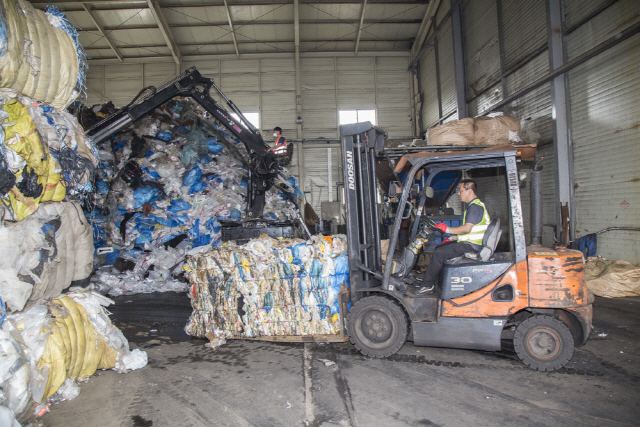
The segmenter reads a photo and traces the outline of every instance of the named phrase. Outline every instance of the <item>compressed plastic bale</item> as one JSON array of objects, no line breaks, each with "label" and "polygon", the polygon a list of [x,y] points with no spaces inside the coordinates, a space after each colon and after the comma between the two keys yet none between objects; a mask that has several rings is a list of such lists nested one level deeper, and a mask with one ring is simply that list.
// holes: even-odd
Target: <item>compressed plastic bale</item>
[{"label": "compressed plastic bale", "polygon": [[60,78],[57,87],[55,99],[49,103],[56,108],[61,109],[65,109],[71,102],[77,98],[78,94],[75,90],[78,80],[78,75],[80,71],[76,46],[71,38],[63,30],[55,29],[57,39],[60,52],[58,57],[61,65],[60,70]]},{"label": "compressed plastic bale", "polygon": [[44,353],[38,363],[38,367],[48,366],[48,377],[41,403],[54,394],[67,378],[67,371],[65,363],[66,359],[66,350],[59,327],[54,324],[51,328],[51,332],[48,338]]},{"label": "compressed plastic bale", "polygon": [[[78,337],[73,318],[71,315],[69,310],[59,301],[53,300],[48,304],[49,310],[55,318],[54,322],[58,329],[66,352],[64,355],[65,368],[69,373],[73,368],[75,366],[78,355]],[[52,326],[52,332],[54,329]]]},{"label": "compressed plastic bale", "polygon": [[21,414],[26,407],[30,397],[28,389],[30,369],[28,357],[23,351],[27,350],[20,335],[10,322],[6,322],[0,330],[0,391],[4,394],[2,404],[10,409],[17,414]]},{"label": "compressed plastic bale", "polygon": [[24,95],[50,104],[59,109],[65,109],[79,94],[74,90],[78,82],[79,70],[78,48],[72,38],[64,31],[51,25],[47,16],[43,12],[32,7],[30,3],[23,0],[14,3],[9,0],[3,0],[4,19],[8,28],[7,47],[4,55],[0,55],[0,86],[14,88]]},{"label": "compressed plastic bale", "polygon": [[27,96],[33,95],[37,86],[37,82],[39,78],[40,70],[40,56],[41,56],[39,39],[37,29],[30,13],[30,4],[25,4],[25,2],[18,1],[20,8],[25,12],[26,18],[24,57],[19,73],[26,77],[24,84],[20,90],[21,93]]},{"label": "compressed plastic bale", "polygon": [[7,308],[12,311],[19,311],[23,309],[30,296],[34,286],[18,279],[18,271],[14,269],[4,269],[0,271],[0,295],[3,301],[7,304]]},{"label": "compressed plastic bale", "polygon": [[84,361],[83,360],[86,349],[86,338],[83,320],[78,308],[75,303],[71,298],[65,296],[54,301],[59,302],[65,306],[69,311],[72,319],[76,334],[77,340],[76,348],[74,349],[75,359],[69,369],[69,378],[77,378],[81,372]]},{"label": "compressed plastic bale", "polygon": [[16,420],[14,412],[9,408],[4,406],[0,406],[0,425],[8,427],[21,427],[21,424]]},{"label": "compressed plastic bale", "polygon": [[65,354],[65,365],[66,369],[69,369],[75,361],[72,360],[73,354],[73,347],[71,343],[71,337],[69,327],[64,319],[57,318],[53,321],[58,328],[61,334],[62,340],[66,351]]},{"label": "compressed plastic bale", "polygon": [[79,378],[86,378],[92,376],[100,364],[101,358],[104,351],[105,344],[101,337],[99,337],[84,307],[79,304],[75,304],[82,318],[85,335],[86,344],[84,354],[82,358],[83,363],[78,375]]},{"label": "compressed plastic bale", "polygon": [[50,42],[54,41],[51,34],[47,30],[50,25],[44,14],[38,13],[33,16],[33,22],[38,34],[38,40],[40,47],[40,71],[36,77],[38,78],[33,96],[34,99],[47,99],[47,95],[51,86],[57,86],[52,82],[53,74],[51,71],[54,65],[58,70],[60,65],[52,62],[52,53]]},{"label": "compressed plastic bale", "polygon": [[2,43],[0,46],[0,87],[12,87],[17,79],[23,53],[24,39],[24,15],[18,11],[14,2],[3,0],[0,10],[0,20],[2,20],[2,25],[0,25],[4,31],[2,35]]},{"label": "compressed plastic bale", "polygon": [[32,167],[39,176],[44,175],[47,171],[47,162],[42,158],[46,156],[36,129],[36,125],[29,114],[27,108],[19,102],[14,102],[6,104],[2,108],[10,115],[5,121],[3,128],[5,135],[5,144],[26,160],[28,165]]}]

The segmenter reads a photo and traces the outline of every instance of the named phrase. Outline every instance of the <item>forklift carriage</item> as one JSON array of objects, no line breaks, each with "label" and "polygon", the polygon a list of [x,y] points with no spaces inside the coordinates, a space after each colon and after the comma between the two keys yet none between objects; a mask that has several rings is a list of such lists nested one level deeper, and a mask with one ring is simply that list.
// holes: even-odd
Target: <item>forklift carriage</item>
[{"label": "forklift carriage", "polygon": [[[534,170],[535,180],[532,184],[532,245],[526,246],[517,165],[519,156],[533,161],[534,147],[505,146],[465,151],[423,152],[403,156],[396,169],[412,164],[404,181],[390,238],[386,260],[382,260],[375,165],[376,157],[383,153],[385,132],[367,122],[340,126],[341,133],[349,262],[350,290],[348,297],[352,305],[346,319],[346,329],[352,343],[365,355],[381,358],[394,354],[410,339],[417,345],[495,351],[502,350],[502,341],[512,341],[517,356],[532,369],[551,371],[561,368],[571,359],[575,347],[585,343],[591,331],[593,295],[587,290],[584,272],[585,262],[581,252],[561,247],[548,248],[541,245],[542,217],[540,172]],[[419,249],[434,241],[435,232],[425,228],[418,234],[421,221],[433,224],[423,209],[427,199],[434,198],[430,183],[440,173],[482,168],[501,168],[506,171],[513,250],[509,252],[495,252],[500,236],[500,219],[495,217],[485,232],[482,251],[447,261],[434,293],[415,296],[410,290],[417,279],[413,270]],[[402,214],[408,209],[416,214],[411,229],[410,242],[401,256],[394,256],[402,221],[410,217]],[[420,170],[428,173],[424,189],[417,196],[414,179]],[[419,199],[416,209],[409,200]]]}]

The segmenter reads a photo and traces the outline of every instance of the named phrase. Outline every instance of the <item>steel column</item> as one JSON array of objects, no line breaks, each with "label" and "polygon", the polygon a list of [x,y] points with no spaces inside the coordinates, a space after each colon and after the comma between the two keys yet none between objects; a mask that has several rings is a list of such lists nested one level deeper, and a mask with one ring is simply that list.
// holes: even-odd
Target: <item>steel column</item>
[{"label": "steel column", "polygon": [[[561,210],[564,205],[568,208],[571,221],[569,240],[573,240],[575,235],[574,189],[573,160],[573,151],[569,128],[569,103],[567,93],[567,74],[556,76],[551,82],[551,96],[555,162],[556,212],[556,241],[562,241],[561,231],[562,229]],[[566,53],[564,39],[564,9],[563,0],[547,0],[547,24],[550,72],[564,65],[566,60]]]},{"label": "steel column", "polygon": [[443,113],[442,106],[441,84],[440,73],[439,55],[438,40],[437,36],[433,39],[435,59],[436,75],[436,83],[438,107],[438,113],[439,121],[442,120]]},{"label": "steel column", "polygon": [[[296,88],[296,117],[302,119],[302,101],[301,92],[302,88],[301,81],[300,54],[300,35],[299,28],[300,30],[299,15],[299,0],[294,0],[294,32],[295,54],[295,66]],[[297,127],[297,138],[303,138],[303,131],[302,122],[296,119]]]},{"label": "steel column", "polygon": [[[502,0],[496,0],[497,11],[498,29],[499,48],[500,60],[501,85],[502,87],[502,97],[503,99],[507,97],[507,88],[506,65],[505,51],[504,32],[503,14],[502,7]],[[506,109],[509,107],[505,107],[505,115],[508,115]]]},{"label": "steel column", "polygon": [[461,3],[454,0],[450,0],[452,10],[451,11],[453,42],[454,65],[457,101],[458,120],[468,116],[467,112],[466,95],[465,65],[464,58],[463,35]]}]

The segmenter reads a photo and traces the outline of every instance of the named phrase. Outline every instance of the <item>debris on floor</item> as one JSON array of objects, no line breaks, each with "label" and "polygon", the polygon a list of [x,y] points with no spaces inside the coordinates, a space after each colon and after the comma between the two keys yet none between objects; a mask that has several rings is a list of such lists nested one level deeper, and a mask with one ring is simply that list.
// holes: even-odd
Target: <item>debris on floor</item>
[{"label": "debris on floor", "polygon": [[224,343],[226,339],[277,336],[337,335],[341,331],[338,296],[342,286],[348,287],[348,265],[346,251],[346,235],[337,235],[330,237],[313,236],[311,241],[296,239],[278,240],[263,236],[252,240],[244,246],[237,246],[232,243],[189,258],[185,266],[189,271],[191,287],[189,291],[193,312],[185,329],[189,335],[209,338],[211,347],[215,348]]},{"label": "debris on floor", "polygon": [[628,262],[623,260],[609,261],[596,257],[589,257],[585,270],[585,275],[588,289],[595,295],[610,298],[640,296],[640,266]]}]

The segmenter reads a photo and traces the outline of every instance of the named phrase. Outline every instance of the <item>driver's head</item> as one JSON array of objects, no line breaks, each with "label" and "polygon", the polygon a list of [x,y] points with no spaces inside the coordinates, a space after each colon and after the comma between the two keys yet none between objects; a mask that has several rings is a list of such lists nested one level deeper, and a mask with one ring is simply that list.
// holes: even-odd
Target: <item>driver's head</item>
[{"label": "driver's head", "polygon": [[278,137],[282,135],[282,129],[279,127],[275,127],[273,131],[273,135],[274,137]]},{"label": "driver's head", "polygon": [[475,181],[468,179],[463,179],[460,183],[458,190],[458,194],[461,201],[465,203],[468,203],[477,197],[476,192],[477,187]]}]

